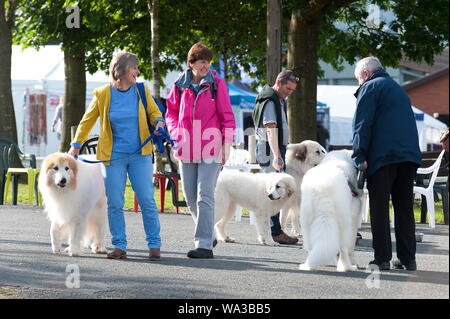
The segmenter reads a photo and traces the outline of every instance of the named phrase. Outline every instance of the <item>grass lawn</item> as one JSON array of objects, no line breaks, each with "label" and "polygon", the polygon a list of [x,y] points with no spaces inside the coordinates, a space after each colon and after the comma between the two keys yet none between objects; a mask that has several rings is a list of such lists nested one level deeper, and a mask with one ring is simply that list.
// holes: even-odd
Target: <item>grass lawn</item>
[{"label": "grass lawn", "polygon": [[[134,193],[130,183],[128,179],[125,190],[125,201],[124,210],[134,210]],[[165,193],[164,210],[166,212],[175,212],[176,209],[172,202],[172,191],[167,189]],[[18,203],[22,203],[26,204],[28,199],[28,192],[26,184],[19,183],[18,192]],[[158,209],[160,209],[160,193],[159,188],[155,188],[155,192],[154,196]],[[12,186],[11,184],[7,198],[7,203],[12,204]],[[183,193],[181,187],[181,181],[179,184],[179,201],[183,200]],[[180,207],[180,213],[187,209],[184,207]],[[35,199],[33,203],[35,204]]]},{"label": "grass lawn", "polygon": [[[125,203],[124,208],[127,210],[134,210],[134,193],[130,184],[128,180],[125,191]],[[165,191],[164,212],[175,212],[175,208],[172,202],[172,190]],[[444,223],[443,209],[442,205],[442,201],[438,201],[440,202],[435,202],[435,211],[436,223]],[[26,204],[28,197],[27,188],[25,184],[19,184],[18,197],[18,202]],[[420,200],[415,200],[414,207],[414,213],[416,222],[420,222],[421,213],[420,204]],[[160,208],[160,203],[159,194],[160,196],[159,188],[155,188],[155,192],[154,196],[158,209]],[[12,194],[11,187],[10,188],[7,199],[7,203],[12,203]],[[180,180],[179,187],[179,200],[183,200],[183,194]],[[185,212],[187,208],[183,207],[180,207],[180,212]],[[243,210],[243,215],[247,215],[249,211]],[[390,205],[390,210],[392,209],[392,205]]]}]

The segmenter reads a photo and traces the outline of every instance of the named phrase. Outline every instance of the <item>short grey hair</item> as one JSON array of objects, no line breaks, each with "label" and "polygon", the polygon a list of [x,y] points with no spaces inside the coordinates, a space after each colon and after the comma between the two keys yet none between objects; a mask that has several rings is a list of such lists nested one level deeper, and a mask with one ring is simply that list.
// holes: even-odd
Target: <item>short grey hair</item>
[{"label": "short grey hair", "polygon": [[278,75],[276,79],[276,81],[281,81],[281,85],[283,85],[287,83],[287,81],[292,81],[290,82],[298,83],[299,81],[300,80],[298,76],[296,76],[294,72],[290,70],[282,70]]},{"label": "short grey hair", "polygon": [[113,84],[117,84],[128,72],[131,67],[139,65],[138,57],[134,54],[127,52],[120,52],[115,55],[110,63],[109,70],[112,80]]},{"label": "short grey hair", "polygon": [[371,56],[364,58],[357,62],[354,73],[356,79],[357,79],[361,76],[362,76],[364,70],[366,70],[372,73],[382,69],[383,68],[378,58]]}]

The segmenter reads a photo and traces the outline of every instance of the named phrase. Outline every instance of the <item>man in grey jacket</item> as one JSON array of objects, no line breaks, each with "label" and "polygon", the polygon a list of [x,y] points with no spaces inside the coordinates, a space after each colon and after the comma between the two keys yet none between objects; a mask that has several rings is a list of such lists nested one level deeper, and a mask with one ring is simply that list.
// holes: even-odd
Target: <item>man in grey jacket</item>
[{"label": "man in grey jacket", "polygon": [[390,261],[392,257],[392,249],[389,220],[389,201],[391,197],[395,213],[395,234],[398,260],[392,262],[395,268],[405,268],[409,270],[416,270],[415,254],[416,250],[415,233],[415,222],[413,208],[413,183],[417,168],[421,163],[421,152],[419,147],[418,134],[410,100],[403,88],[393,81],[382,67],[378,59],[374,57],[367,57],[358,62],[355,69],[355,76],[360,86],[355,95],[357,99],[356,110],[353,120],[353,157],[356,165],[364,163],[367,169],[367,186],[369,193],[369,200],[373,246],[375,253],[375,259],[369,263],[374,264],[381,270],[390,269]]}]

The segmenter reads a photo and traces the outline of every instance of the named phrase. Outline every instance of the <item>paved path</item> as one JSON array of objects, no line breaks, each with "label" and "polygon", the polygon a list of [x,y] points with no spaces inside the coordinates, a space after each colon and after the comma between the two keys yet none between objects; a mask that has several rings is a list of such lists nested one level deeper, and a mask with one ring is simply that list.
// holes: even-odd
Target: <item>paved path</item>
[{"label": "paved path", "polygon": [[[298,271],[298,264],[306,260],[306,254],[301,245],[274,247],[263,246],[257,243],[255,230],[244,216],[240,223],[232,221],[226,226],[230,235],[239,241],[231,244],[219,243],[214,252],[216,258],[209,260],[194,260],[186,257],[186,252],[192,248],[193,221],[189,215],[160,214],[162,240],[162,259],[159,263],[146,260],[148,253],[140,214],[126,212],[128,246],[128,260],[107,260],[104,255],[93,255],[86,250],[82,256],[71,258],[64,254],[52,255],[49,234],[49,223],[42,209],[21,205],[17,207],[0,205],[0,298],[178,298],[182,299],[203,298],[249,299],[268,298],[274,299],[299,298],[305,299],[332,298],[368,299],[377,298],[449,298],[449,226],[438,224],[435,230],[429,229],[427,225],[417,224],[418,231],[424,232],[424,241],[417,246],[417,261],[419,270],[415,272],[395,270],[371,274],[365,269],[369,261],[373,259],[369,224],[363,224],[361,231],[363,238],[356,247],[355,258],[360,267],[358,271],[349,273],[337,273],[334,266],[323,267],[317,272]],[[76,269],[79,270],[80,288],[68,288],[66,280],[71,287]],[[107,239],[107,248],[111,249],[109,233]]]}]

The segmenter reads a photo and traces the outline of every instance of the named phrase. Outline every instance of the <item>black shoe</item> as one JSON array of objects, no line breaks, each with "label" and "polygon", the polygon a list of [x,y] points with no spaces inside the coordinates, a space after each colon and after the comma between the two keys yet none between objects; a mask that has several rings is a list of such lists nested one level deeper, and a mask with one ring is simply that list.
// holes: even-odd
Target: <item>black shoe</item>
[{"label": "black shoe", "polygon": [[395,260],[392,264],[395,269],[405,269],[411,271],[416,271],[417,269],[416,261],[414,260],[404,263],[399,260]]},{"label": "black shoe", "polygon": [[375,260],[374,260],[370,262],[369,261],[369,265],[377,265],[378,269],[381,270],[390,270],[390,265],[389,261],[383,262],[379,262]]},{"label": "black shoe", "polygon": [[359,240],[362,239],[362,235],[358,232],[357,233],[355,243],[355,245],[358,245]]},{"label": "black shoe", "polygon": [[198,248],[194,250],[190,250],[187,255],[190,258],[213,258],[213,251],[211,250],[200,248]]}]

